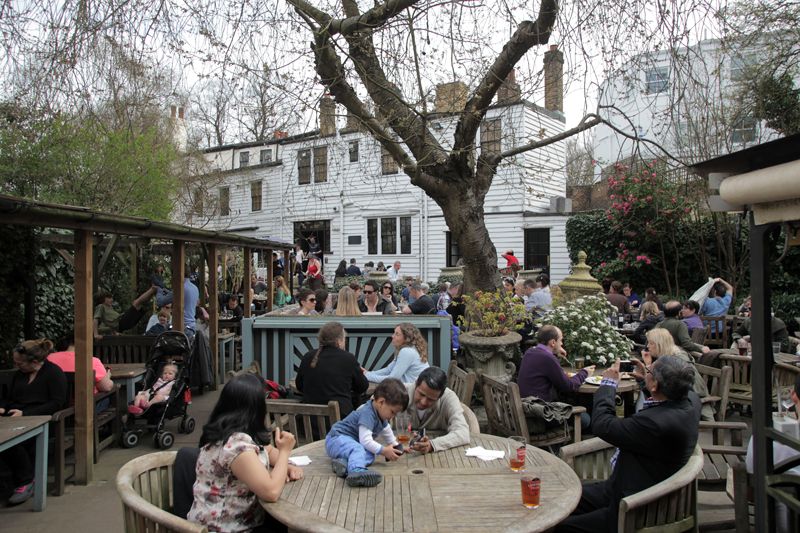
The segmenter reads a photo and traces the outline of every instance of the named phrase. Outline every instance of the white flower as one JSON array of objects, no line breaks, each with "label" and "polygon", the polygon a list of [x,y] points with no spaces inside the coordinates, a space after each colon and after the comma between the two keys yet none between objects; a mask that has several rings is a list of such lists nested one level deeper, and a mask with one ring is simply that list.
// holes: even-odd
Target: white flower
[{"label": "white flower", "polygon": [[597,362],[601,365],[605,365],[607,362],[607,360],[605,356],[599,356]]},{"label": "white flower", "polygon": [[599,335],[600,334],[602,334],[601,330],[597,329],[599,328],[592,327],[591,330],[593,332]]}]

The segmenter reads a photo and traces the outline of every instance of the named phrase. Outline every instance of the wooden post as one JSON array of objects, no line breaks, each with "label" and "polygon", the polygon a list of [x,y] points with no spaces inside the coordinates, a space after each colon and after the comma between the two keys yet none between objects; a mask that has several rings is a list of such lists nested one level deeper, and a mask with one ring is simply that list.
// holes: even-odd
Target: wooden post
[{"label": "wooden post", "polygon": [[[284,267],[283,271],[284,273],[283,277],[285,282],[290,281],[287,278],[287,272],[289,278],[293,278],[293,266],[290,262],[290,250],[284,250]],[[274,293],[270,293],[269,298],[269,311],[273,310],[274,304]],[[294,296],[291,293],[291,287],[290,290],[290,296]]]},{"label": "wooden post", "polygon": [[273,250],[268,248],[265,252],[269,258],[266,284],[267,284],[267,296],[266,309],[271,312],[273,308],[274,288],[274,263],[272,259],[273,255],[272,256]]},{"label": "wooden post", "polygon": [[175,330],[184,332],[184,278],[185,250],[183,241],[175,240],[173,243],[173,250],[171,259],[173,299],[172,309],[173,317],[172,323]]},{"label": "wooden post", "polygon": [[[129,275],[131,291],[131,301],[135,300],[138,296],[139,292],[138,291],[138,248],[137,244],[134,242],[129,245],[130,255],[130,264]],[[154,309],[154,304],[151,304],[151,308]],[[152,301],[155,302],[155,297]]]},{"label": "wooden post", "polygon": [[[200,262],[198,275],[200,288],[199,293],[199,305],[204,308],[208,307],[207,306],[207,293],[205,281],[206,277],[206,264],[208,260],[208,257],[204,257]],[[210,253],[207,247],[201,245],[201,252]]]},{"label": "wooden post", "polygon": [[[210,302],[208,307],[209,319],[209,340],[212,353],[212,361],[215,374],[219,369],[219,356],[218,327],[219,307],[217,267],[217,250],[216,245],[212,244],[207,246],[208,256],[209,281],[208,288]],[[214,382],[224,384],[225,376],[218,376],[218,379]]]},{"label": "wooden post", "polygon": [[247,318],[251,318],[252,314],[251,308],[253,300],[252,297],[251,284],[252,260],[252,249],[246,246],[243,250],[244,259],[242,288],[243,296],[243,316]]},{"label": "wooden post", "polygon": [[94,443],[93,438],[94,409],[92,364],[93,342],[93,319],[92,298],[93,276],[93,247],[92,232],[77,230],[74,235],[75,245],[74,263],[75,267],[75,307],[74,311],[75,319],[75,403],[75,481],[81,484],[88,484],[93,478]]}]

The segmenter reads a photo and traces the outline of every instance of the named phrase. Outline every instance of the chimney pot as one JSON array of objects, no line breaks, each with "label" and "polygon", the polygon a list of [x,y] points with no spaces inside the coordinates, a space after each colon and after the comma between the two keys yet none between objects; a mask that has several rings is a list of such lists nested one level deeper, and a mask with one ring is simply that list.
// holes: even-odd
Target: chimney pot
[{"label": "chimney pot", "polygon": [[336,131],[335,103],[332,98],[326,94],[320,101],[319,122],[320,136],[327,136],[334,135]]},{"label": "chimney pot", "polygon": [[434,107],[436,112],[443,113],[454,113],[463,111],[467,101],[468,93],[467,85],[464,82],[458,81],[440,84],[436,86],[436,93]]},{"label": "chimney pot", "polygon": [[545,93],[545,109],[553,111],[563,112],[563,63],[564,65],[563,53],[558,50],[558,45],[551,45],[549,51],[545,52],[543,61],[544,65]]}]

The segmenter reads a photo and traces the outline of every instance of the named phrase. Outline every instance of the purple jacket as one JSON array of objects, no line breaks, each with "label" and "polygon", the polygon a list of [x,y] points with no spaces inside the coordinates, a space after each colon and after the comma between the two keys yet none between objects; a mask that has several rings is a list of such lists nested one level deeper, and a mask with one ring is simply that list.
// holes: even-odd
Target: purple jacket
[{"label": "purple jacket", "polygon": [[704,328],[705,326],[699,316],[695,314],[687,318],[682,319],[685,324],[686,324],[688,329],[691,335],[691,330],[698,328]]},{"label": "purple jacket", "polygon": [[547,346],[537,345],[526,352],[523,356],[517,381],[522,397],[535,396],[545,401],[552,401],[556,399],[552,393],[553,388],[557,392],[565,393],[576,391],[587,377],[588,373],[585,369],[581,369],[575,376],[569,378],[562,369],[556,357]]}]

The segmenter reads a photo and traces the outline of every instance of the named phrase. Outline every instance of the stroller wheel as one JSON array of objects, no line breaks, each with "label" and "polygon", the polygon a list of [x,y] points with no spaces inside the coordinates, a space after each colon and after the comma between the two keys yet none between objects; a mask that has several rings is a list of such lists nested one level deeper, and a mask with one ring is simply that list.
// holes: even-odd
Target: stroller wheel
[{"label": "stroller wheel", "polygon": [[134,431],[127,431],[123,433],[122,440],[123,447],[128,448],[132,448],[137,446],[139,442],[139,436],[138,432]]},{"label": "stroller wheel", "polygon": [[156,446],[162,449],[169,449],[173,445],[174,441],[174,437],[172,433],[168,432],[164,432],[156,435],[155,438],[156,442]]},{"label": "stroller wheel", "polygon": [[182,433],[190,434],[194,431],[196,423],[194,417],[188,417],[181,420],[179,428]]}]

